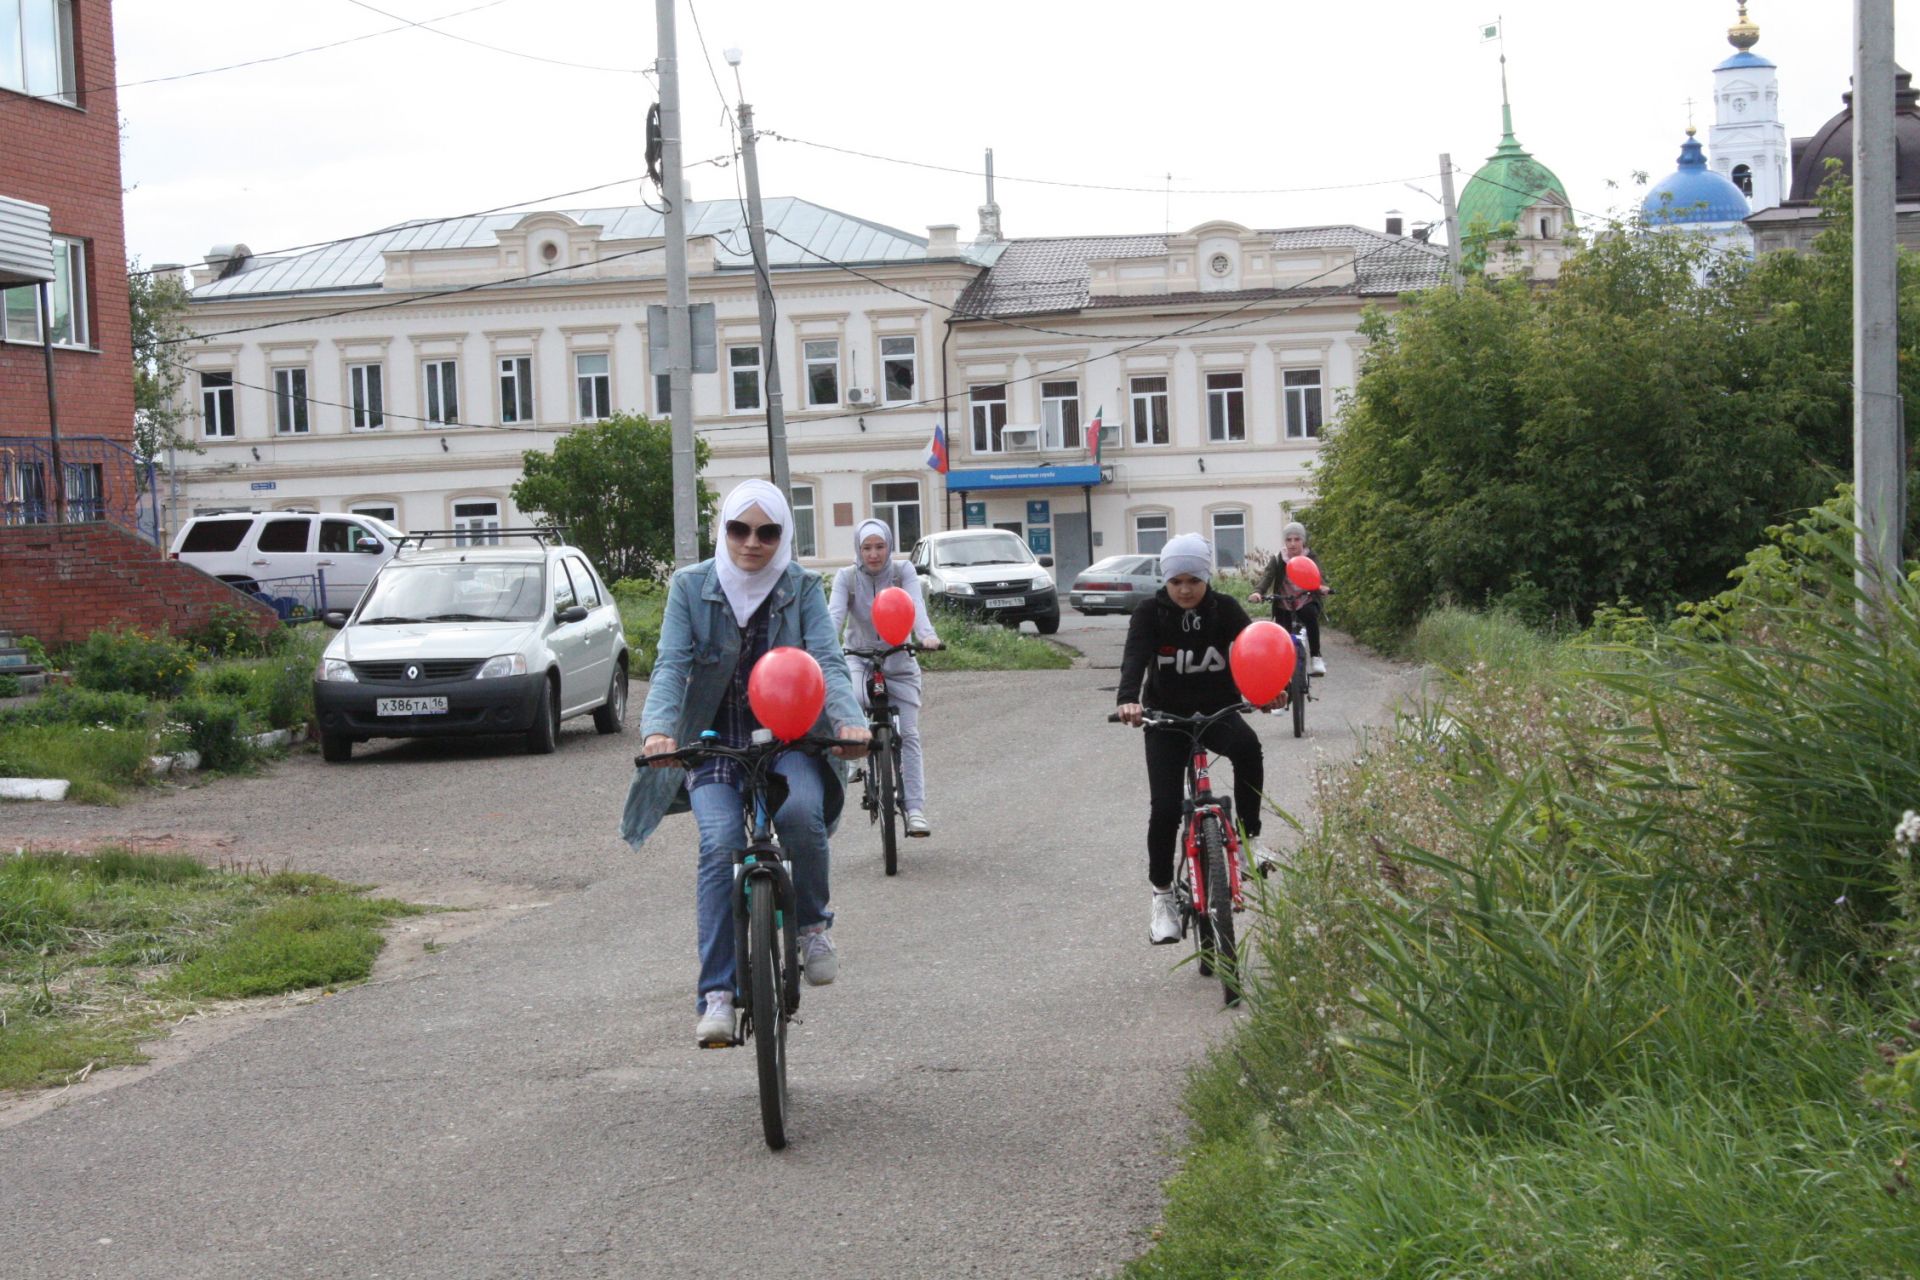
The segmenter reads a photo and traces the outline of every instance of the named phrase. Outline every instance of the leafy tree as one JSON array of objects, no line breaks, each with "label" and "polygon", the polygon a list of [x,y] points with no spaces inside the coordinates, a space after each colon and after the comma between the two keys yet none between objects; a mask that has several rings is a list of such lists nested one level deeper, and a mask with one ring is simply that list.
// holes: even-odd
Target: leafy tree
[{"label": "leafy tree", "polygon": [[178,430],[189,414],[176,399],[186,373],[176,361],[176,341],[189,335],[183,320],[188,304],[188,292],[178,275],[171,273],[146,274],[136,258],[130,265],[128,279],[135,387],[135,448],[143,459],[161,458],[170,447],[200,453],[201,445]]},{"label": "leafy tree", "polygon": [[[542,524],[567,527],[569,541],[585,550],[608,580],[662,576],[673,564],[673,508],[670,425],[638,415],[618,414],[605,421],[579,428],[559,440],[550,454],[535,449],[523,453],[523,477],[511,489],[515,504],[524,511],[539,513]],[[715,495],[701,479],[697,498],[703,545]],[[696,469],[704,469],[710,453],[706,441],[696,439]]]},{"label": "leafy tree", "polygon": [[[1765,529],[1823,498],[1851,468],[1851,250],[1845,188],[1830,185],[1825,199],[1833,226],[1807,254],[1773,254],[1757,262],[1714,259],[1692,238],[1619,228],[1576,253],[1551,289],[1471,277],[1463,291],[1430,290],[1391,318],[1375,313],[1362,324],[1369,346],[1339,431],[1331,434],[1320,458],[1311,527],[1342,593],[1341,619],[1365,640],[1390,644],[1435,604],[1502,605],[1537,623],[1557,617],[1585,621],[1596,607],[1627,599],[1657,614],[1716,591]],[[1902,255],[1902,378],[1906,395],[1920,394],[1920,259]]]}]

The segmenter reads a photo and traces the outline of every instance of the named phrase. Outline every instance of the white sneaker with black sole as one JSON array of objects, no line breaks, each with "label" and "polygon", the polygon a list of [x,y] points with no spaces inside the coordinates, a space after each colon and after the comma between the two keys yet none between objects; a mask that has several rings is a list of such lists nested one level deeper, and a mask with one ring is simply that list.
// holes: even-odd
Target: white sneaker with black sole
[{"label": "white sneaker with black sole", "polygon": [[1178,941],[1181,932],[1175,893],[1171,890],[1163,891],[1155,890],[1152,895],[1152,903],[1150,921],[1150,942],[1154,945],[1170,944]]}]

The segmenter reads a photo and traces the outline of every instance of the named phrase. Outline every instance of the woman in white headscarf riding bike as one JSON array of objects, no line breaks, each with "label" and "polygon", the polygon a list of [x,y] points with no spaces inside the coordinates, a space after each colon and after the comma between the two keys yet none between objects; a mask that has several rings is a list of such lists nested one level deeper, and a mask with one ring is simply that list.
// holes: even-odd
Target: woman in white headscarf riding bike
[{"label": "woman in white headscarf riding bike", "polygon": [[[869,518],[855,530],[856,563],[840,570],[834,578],[829,610],[837,635],[843,635],[848,647],[865,649],[886,648],[872,623],[873,602],[881,592],[895,586],[905,591],[914,604],[913,641],[926,650],[944,647],[928,615],[918,574],[906,562],[893,559],[893,530],[885,522]],[[884,662],[888,695],[899,716],[907,835],[929,836],[919,715],[922,699],[922,672],[912,653],[891,654]],[[849,655],[846,660],[849,676],[862,705],[866,705],[866,660]]]}]

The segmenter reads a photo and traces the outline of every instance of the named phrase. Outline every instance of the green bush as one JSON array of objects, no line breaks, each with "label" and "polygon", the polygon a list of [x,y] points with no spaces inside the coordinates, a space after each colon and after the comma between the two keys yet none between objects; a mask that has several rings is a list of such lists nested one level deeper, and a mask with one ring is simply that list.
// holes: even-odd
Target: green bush
[{"label": "green bush", "polygon": [[645,678],[650,674],[656,658],[668,587],[665,583],[645,578],[625,578],[612,583],[610,588],[620,609],[625,634],[632,658],[631,672],[635,678]]},{"label": "green bush", "polygon": [[0,725],[62,725],[85,726],[105,725],[118,729],[140,728],[150,723],[155,708],[148,699],[133,693],[104,691],[76,686],[55,686],[31,702],[0,713]]},{"label": "green bush", "polygon": [[20,696],[22,689],[19,678],[15,675],[10,673],[0,672],[0,698],[10,698]]},{"label": "green bush", "polygon": [[69,654],[69,662],[77,683],[89,688],[111,691],[124,691],[162,699],[176,697],[188,687],[196,665],[190,649],[183,642],[164,634],[151,634],[134,628],[95,631]]},{"label": "green bush", "polygon": [[245,739],[252,731],[244,704],[232,699],[204,695],[180,699],[171,705],[169,716],[187,727],[187,745],[200,754],[203,769],[232,770],[244,767],[254,759],[255,751]]},{"label": "green bush", "polygon": [[251,704],[255,701],[259,682],[255,668],[248,664],[228,662],[202,669],[195,682],[195,691],[203,696]]},{"label": "green bush", "polygon": [[223,604],[214,607],[199,624],[181,633],[181,639],[197,651],[215,658],[252,657],[266,656],[278,649],[284,629],[279,627],[264,633],[257,630],[255,612],[239,605]]}]

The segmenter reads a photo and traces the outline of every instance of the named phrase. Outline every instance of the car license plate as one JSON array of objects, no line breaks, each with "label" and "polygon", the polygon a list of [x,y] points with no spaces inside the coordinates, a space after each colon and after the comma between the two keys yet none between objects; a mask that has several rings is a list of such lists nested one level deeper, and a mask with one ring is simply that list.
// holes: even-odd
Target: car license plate
[{"label": "car license plate", "polygon": [[397,697],[377,699],[377,714],[381,716],[403,716],[445,714],[448,708],[446,696],[434,697]]},{"label": "car license plate", "polygon": [[1009,608],[1016,608],[1021,606],[1024,602],[1022,597],[998,597],[985,600],[985,607],[990,609]]},{"label": "car license plate", "polygon": [[1099,594],[1089,594],[1083,596],[1083,603],[1088,604],[1102,604],[1106,602],[1106,596]]}]

